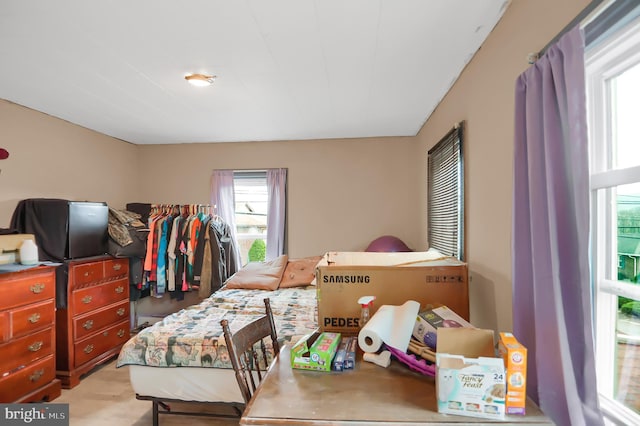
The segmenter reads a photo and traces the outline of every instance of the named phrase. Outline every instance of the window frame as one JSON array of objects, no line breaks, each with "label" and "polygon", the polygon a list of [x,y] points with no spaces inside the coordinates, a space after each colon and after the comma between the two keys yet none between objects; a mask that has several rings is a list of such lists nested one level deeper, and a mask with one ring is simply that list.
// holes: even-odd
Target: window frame
[{"label": "window frame", "polygon": [[590,165],[592,276],[594,334],[596,355],[597,384],[600,404],[605,416],[627,424],[640,424],[640,415],[614,399],[615,391],[616,346],[617,302],[618,296],[630,297],[640,301],[640,287],[618,280],[617,219],[615,204],[615,189],[619,186],[640,181],[640,166],[618,169],[613,167],[613,155],[614,139],[612,79],[631,67],[640,65],[640,29],[638,18],[592,48],[587,48],[585,55],[590,154]]},{"label": "window frame", "polygon": [[[463,139],[463,121],[455,125],[437,144],[428,151],[427,166],[427,186],[428,190],[427,199],[428,203],[427,210],[428,215],[427,222],[427,240],[430,248],[434,248],[440,251],[445,255],[453,256],[464,262],[464,162]],[[436,178],[435,173],[441,171],[442,166],[449,167],[449,174],[454,168],[456,173],[453,184],[455,191],[438,191],[437,182],[442,180]],[[451,205],[456,211],[456,216],[454,220],[447,220],[435,209],[445,204]],[[451,232],[451,228],[455,228],[455,233],[450,237],[437,237],[433,235],[437,233],[443,234]],[[456,151],[450,155],[436,155],[447,149]],[[451,160],[456,161],[453,165],[445,163]]]},{"label": "window frame", "polygon": [[[242,181],[260,181],[261,184],[264,179],[264,187],[267,194],[267,204],[268,202],[268,198],[267,169],[263,169],[237,170],[233,170],[234,190],[234,199],[238,198],[237,184]],[[234,209],[236,225],[236,238],[241,254],[242,266],[245,266],[250,261],[248,248],[246,256],[243,256],[244,250],[242,247],[242,241],[247,240],[254,241],[261,238],[265,243],[265,249],[267,242],[268,216],[268,208],[265,214],[266,225],[264,234],[252,233],[243,233],[239,232],[239,219],[238,215],[242,213]],[[250,186],[259,186],[254,184]]]}]

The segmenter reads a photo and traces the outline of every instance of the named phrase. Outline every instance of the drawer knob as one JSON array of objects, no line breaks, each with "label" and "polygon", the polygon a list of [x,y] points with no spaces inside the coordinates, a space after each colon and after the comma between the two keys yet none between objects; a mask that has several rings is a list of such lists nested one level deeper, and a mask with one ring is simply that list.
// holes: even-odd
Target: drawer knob
[{"label": "drawer knob", "polygon": [[109,333],[108,331],[104,331],[103,334],[104,337],[106,337],[110,334]]},{"label": "drawer knob", "polygon": [[116,313],[117,313],[118,316],[123,316],[125,312],[125,309],[123,308],[119,308]]},{"label": "drawer knob", "polygon": [[119,337],[123,337],[125,333],[124,329],[120,329],[117,333],[118,338]]},{"label": "drawer knob", "polygon": [[33,382],[37,381],[38,380],[42,377],[44,373],[44,369],[39,369],[41,370],[35,370],[33,374],[29,376],[30,381]]},{"label": "drawer knob", "polygon": [[115,292],[119,294],[123,293],[124,292],[124,288],[123,286],[119,286],[115,288]]},{"label": "drawer knob", "polygon": [[33,324],[37,323],[40,320],[41,316],[39,313],[35,313],[31,315],[30,315],[28,319],[29,322]]},{"label": "drawer knob", "polygon": [[86,346],[83,351],[87,354],[91,353],[93,351],[94,347],[92,344],[90,344]]},{"label": "drawer knob", "polygon": [[93,320],[88,320],[81,326],[87,330],[91,329],[93,326]]},{"label": "drawer knob", "polygon": [[36,352],[42,348],[43,344],[43,342],[41,341],[37,341],[28,346],[28,350],[32,352]]},{"label": "drawer knob", "polygon": [[118,263],[117,263],[113,265],[113,270],[118,271],[121,269],[122,265]]},{"label": "drawer knob", "polygon": [[87,304],[91,303],[92,299],[92,296],[86,296],[82,298],[82,303]]},{"label": "drawer knob", "polygon": [[43,293],[41,292],[45,289],[46,285],[42,283],[36,283],[30,287],[30,291],[31,289],[32,293],[36,294]]},{"label": "drawer knob", "polygon": [[89,272],[87,271],[85,272],[84,273],[84,277],[88,277],[89,276]]}]

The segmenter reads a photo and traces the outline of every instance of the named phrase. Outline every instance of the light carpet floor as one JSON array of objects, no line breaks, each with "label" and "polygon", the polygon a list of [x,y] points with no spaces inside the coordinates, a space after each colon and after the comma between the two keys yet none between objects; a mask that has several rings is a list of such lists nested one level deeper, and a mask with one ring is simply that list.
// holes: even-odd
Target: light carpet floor
[{"label": "light carpet floor", "polygon": [[[82,379],[79,385],[69,390],[63,389],[60,397],[50,402],[53,403],[69,403],[70,426],[112,426],[117,425],[152,426],[152,402],[137,400],[129,381],[128,367],[115,368],[116,359],[98,367]],[[193,426],[238,426],[238,419],[219,419],[208,417],[194,416],[160,415],[159,420],[160,426],[188,425]],[[192,406],[180,404],[180,407],[172,405],[173,410],[188,411],[194,411],[203,410],[202,405]]]}]

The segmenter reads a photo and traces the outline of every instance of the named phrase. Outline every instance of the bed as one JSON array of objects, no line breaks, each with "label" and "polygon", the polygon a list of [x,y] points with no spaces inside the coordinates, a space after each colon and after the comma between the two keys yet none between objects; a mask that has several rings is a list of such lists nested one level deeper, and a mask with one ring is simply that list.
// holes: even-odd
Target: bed
[{"label": "bed", "polygon": [[167,409],[166,401],[184,401],[228,404],[236,408],[240,415],[244,403],[230,361],[220,323],[221,319],[228,319],[232,333],[265,313],[264,298],[269,298],[280,344],[294,343],[303,336],[314,331],[317,326],[316,287],[312,285],[316,265],[321,257],[290,260],[283,256],[272,262],[254,264],[244,268],[229,279],[221,289],[199,303],[167,316],[161,321],[142,330],[124,345],[117,360],[117,368],[128,366],[131,384],[138,399],[153,401],[154,424],[157,424],[158,405]]}]

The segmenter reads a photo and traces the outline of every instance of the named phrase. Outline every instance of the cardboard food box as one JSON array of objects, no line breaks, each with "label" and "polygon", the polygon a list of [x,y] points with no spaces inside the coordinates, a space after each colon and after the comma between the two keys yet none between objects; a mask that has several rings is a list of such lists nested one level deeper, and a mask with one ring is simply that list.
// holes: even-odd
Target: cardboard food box
[{"label": "cardboard food box", "polygon": [[446,306],[442,306],[435,308],[422,310],[418,313],[412,334],[417,340],[433,348],[436,348],[436,333],[438,328],[443,327],[451,328],[456,327],[474,328],[475,327],[458,315],[452,310]]},{"label": "cardboard food box", "polygon": [[294,345],[291,350],[291,368],[321,371],[331,371],[332,361],[335,355],[341,339],[340,333],[322,332],[317,331],[305,336]]},{"label": "cardboard food box", "polygon": [[505,398],[506,392],[505,371],[503,359],[495,356],[493,331],[473,328],[437,328],[438,349],[436,356],[436,393],[438,412],[442,413],[493,419],[504,419],[505,413]]},{"label": "cardboard food box", "polygon": [[469,319],[468,275],[467,264],[454,258],[444,257],[437,252],[396,252],[392,253],[372,252],[327,252],[316,268],[316,278],[318,313],[318,324],[321,331],[330,331],[353,335],[359,333],[361,308],[357,301],[360,297],[370,295],[376,298],[370,312],[371,317],[381,305],[401,305],[408,300],[415,300],[424,308],[443,305],[448,306],[464,319]]},{"label": "cardboard food box", "polygon": [[527,361],[527,350],[515,337],[512,333],[502,332],[499,335],[499,341],[498,350],[504,361],[506,372],[506,383],[507,387],[506,402],[506,413],[524,415],[526,403],[526,383]]}]

